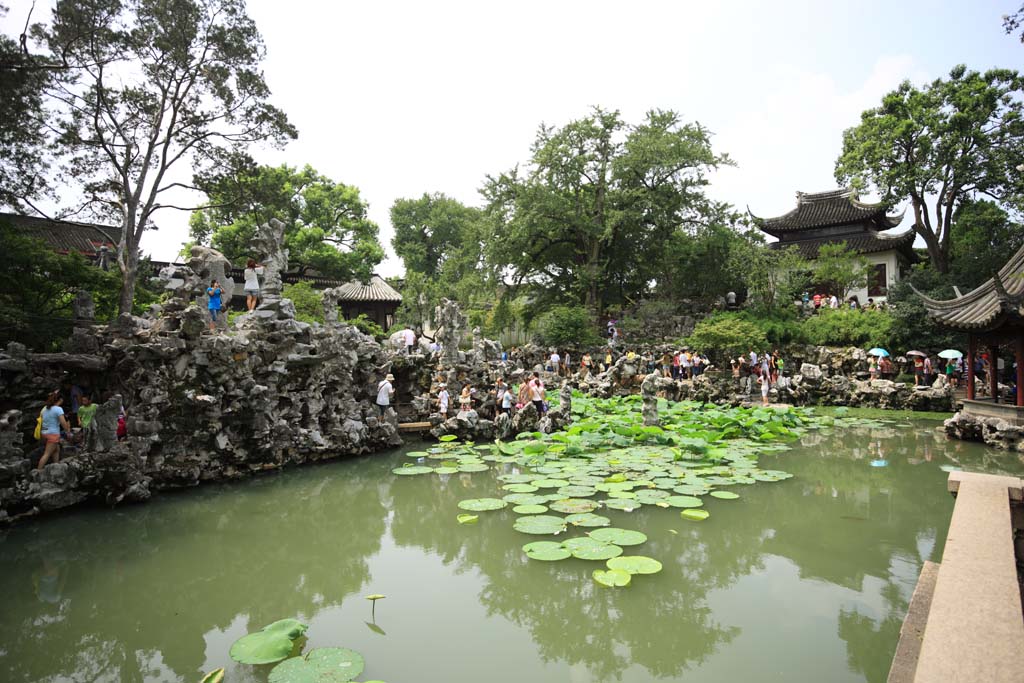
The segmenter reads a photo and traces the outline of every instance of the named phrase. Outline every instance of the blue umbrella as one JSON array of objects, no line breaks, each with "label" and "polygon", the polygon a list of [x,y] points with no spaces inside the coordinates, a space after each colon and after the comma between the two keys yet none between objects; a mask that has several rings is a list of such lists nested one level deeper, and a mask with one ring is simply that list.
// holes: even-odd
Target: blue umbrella
[{"label": "blue umbrella", "polygon": [[871,355],[882,357],[887,357],[891,355],[887,350],[880,348],[877,347],[870,349],[867,353]]}]

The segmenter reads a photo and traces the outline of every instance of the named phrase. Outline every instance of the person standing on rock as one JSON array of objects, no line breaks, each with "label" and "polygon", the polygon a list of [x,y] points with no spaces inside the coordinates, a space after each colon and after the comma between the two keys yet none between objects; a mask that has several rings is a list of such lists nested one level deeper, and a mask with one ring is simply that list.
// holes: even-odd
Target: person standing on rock
[{"label": "person standing on rock", "polygon": [[926,357],[923,359],[924,371],[924,377],[925,385],[931,385],[933,379],[933,366],[932,361],[930,357]]},{"label": "person standing on rock", "polygon": [[460,405],[460,413],[468,412],[472,410],[472,395],[473,391],[471,385],[468,383],[464,383],[459,399]]},{"label": "person standing on rock", "polygon": [[762,369],[759,376],[758,381],[761,385],[762,405],[767,406],[769,405],[768,395],[771,387],[771,377],[770,372],[766,369]]},{"label": "person standing on rock", "polygon": [[217,317],[222,305],[221,302],[222,290],[217,280],[213,279],[206,291],[208,298],[208,310],[210,317],[209,327],[211,332],[215,332]]},{"label": "person standing on rock", "polygon": [[438,405],[438,409],[443,418],[447,418],[450,407],[450,396],[445,383],[439,384]]},{"label": "person standing on rock", "polygon": [[376,405],[378,406],[380,416],[383,416],[390,406],[391,397],[395,394],[395,390],[392,383],[395,381],[394,375],[390,373],[386,375],[385,379],[378,384],[377,391]]},{"label": "person standing on rock", "polygon": [[536,409],[538,416],[543,415],[543,400],[544,396],[543,391],[543,387],[538,373],[534,372],[532,378],[529,383],[530,400]]},{"label": "person standing on rock", "polygon": [[409,355],[413,354],[416,343],[416,333],[410,328],[406,328],[403,334],[406,347],[406,353]]},{"label": "person standing on rock", "polygon": [[244,290],[246,297],[247,310],[251,313],[255,308],[258,302],[260,291],[259,278],[264,272],[264,268],[253,259],[249,257],[246,267],[243,272],[244,278]]},{"label": "person standing on rock", "polygon": [[513,403],[515,402],[515,397],[514,397],[510,387],[505,386],[504,391],[500,398],[499,411],[510,416]]},{"label": "person standing on rock", "polygon": [[45,445],[43,454],[36,469],[42,470],[52,457],[55,463],[60,461],[60,440],[62,432],[69,435],[71,430],[67,422],[61,405],[63,401],[60,391],[53,391],[47,398],[45,406],[41,412],[42,423],[41,428],[41,437]]}]

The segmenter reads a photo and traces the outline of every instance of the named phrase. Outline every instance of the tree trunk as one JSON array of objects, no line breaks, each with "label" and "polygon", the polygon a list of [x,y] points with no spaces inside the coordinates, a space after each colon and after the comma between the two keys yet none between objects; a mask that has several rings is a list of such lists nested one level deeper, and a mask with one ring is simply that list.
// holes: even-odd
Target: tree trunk
[{"label": "tree trunk", "polygon": [[[940,273],[948,273],[949,267],[948,258],[942,243],[930,226],[930,221],[923,210],[921,198],[913,197],[912,202],[915,214],[915,221],[914,230],[924,238],[932,266]],[[941,221],[942,217],[938,215],[937,219]]]},{"label": "tree trunk", "polygon": [[139,259],[138,248],[133,244],[134,240],[126,240],[125,247],[127,251],[123,260],[122,277],[122,284],[120,292],[118,313],[131,313],[133,308],[135,287],[138,274]]}]

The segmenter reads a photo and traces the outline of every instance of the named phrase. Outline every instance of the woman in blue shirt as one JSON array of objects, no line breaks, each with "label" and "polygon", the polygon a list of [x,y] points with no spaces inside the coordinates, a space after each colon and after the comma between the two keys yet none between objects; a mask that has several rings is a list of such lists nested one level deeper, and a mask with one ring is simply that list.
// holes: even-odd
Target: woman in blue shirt
[{"label": "woman in blue shirt", "polygon": [[61,432],[70,433],[70,428],[64,416],[64,412],[60,405],[63,400],[60,391],[54,391],[47,397],[46,404],[41,412],[42,422],[40,433],[45,446],[43,454],[36,469],[42,470],[52,457],[55,463],[60,461],[59,453]]},{"label": "woman in blue shirt", "polygon": [[221,300],[222,290],[217,280],[212,280],[210,286],[206,291],[208,298],[208,309],[210,316],[210,332],[215,331],[217,316],[221,308]]}]

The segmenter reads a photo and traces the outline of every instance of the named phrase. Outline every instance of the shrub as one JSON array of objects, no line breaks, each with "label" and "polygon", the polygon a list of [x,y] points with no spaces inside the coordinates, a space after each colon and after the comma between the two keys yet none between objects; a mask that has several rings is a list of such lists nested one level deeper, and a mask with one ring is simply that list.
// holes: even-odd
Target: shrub
[{"label": "shrub", "polygon": [[824,310],[805,320],[802,325],[804,337],[809,344],[828,346],[859,346],[866,347],[877,346],[886,347],[892,342],[893,317],[888,311],[870,310],[838,309],[836,310]]},{"label": "shrub", "polygon": [[757,324],[745,319],[742,314],[725,313],[707,318],[698,323],[693,332],[686,341],[693,349],[707,353],[714,360],[721,362],[752,349],[761,352],[767,347],[768,341],[764,332]]},{"label": "shrub", "polygon": [[595,323],[585,308],[577,306],[559,306],[552,309],[542,315],[537,323],[537,341],[543,345],[555,347],[565,347],[582,348],[595,346],[601,343],[601,339],[597,333]]},{"label": "shrub", "polygon": [[365,313],[354,318],[345,320],[365,334],[372,336],[379,341],[384,339],[386,333],[381,326],[373,320],[367,317]]},{"label": "shrub", "polygon": [[316,290],[306,281],[300,281],[293,284],[285,284],[283,288],[283,297],[291,299],[296,309],[296,319],[302,322],[311,323],[324,323],[324,315],[320,292]]}]

